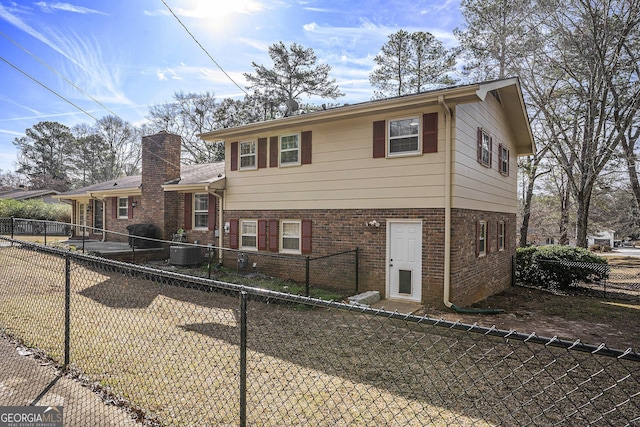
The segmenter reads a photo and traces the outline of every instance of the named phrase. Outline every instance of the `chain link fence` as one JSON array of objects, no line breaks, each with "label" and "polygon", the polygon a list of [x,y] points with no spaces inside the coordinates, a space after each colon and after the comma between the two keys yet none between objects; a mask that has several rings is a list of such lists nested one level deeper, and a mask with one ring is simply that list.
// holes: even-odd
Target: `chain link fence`
[{"label": "chain link fence", "polygon": [[0,340],[3,363],[0,379],[0,405],[64,405],[65,426],[145,424],[166,426],[219,425],[417,426],[432,425],[602,425],[631,426],[640,424],[640,354],[549,338],[341,304],[122,263],[0,237],[6,243],[0,247],[0,329],[9,340]]},{"label": "chain link fence", "polygon": [[601,291],[606,298],[608,292],[612,292],[632,295],[636,296],[640,294],[640,266],[632,265],[615,265],[594,263],[552,260],[537,260],[536,262],[543,268],[555,268],[559,267],[563,268],[565,272],[576,270],[581,272],[580,276],[585,279],[576,281],[571,286],[578,288],[586,288]]},{"label": "chain link fence", "polygon": [[[307,296],[314,295],[338,297],[359,293],[359,248],[322,256],[292,255],[266,252],[246,251],[185,242],[164,240],[131,234],[125,234],[92,227],[76,226],[61,222],[15,218],[0,218],[0,235],[19,238],[26,235],[42,237],[38,240],[46,245],[60,246],[60,239],[47,238],[47,236],[58,236],[75,235],[75,239],[66,242],[67,246],[81,252],[129,262],[144,263],[152,259],[168,261],[168,265],[183,267],[205,267],[199,270],[191,268],[190,272],[194,275],[210,278],[219,278],[241,284],[258,282],[276,289]],[[87,234],[104,235],[104,241],[97,241],[87,238]],[[114,250],[112,242],[120,242],[119,250]],[[129,242],[127,247],[123,241]]]}]

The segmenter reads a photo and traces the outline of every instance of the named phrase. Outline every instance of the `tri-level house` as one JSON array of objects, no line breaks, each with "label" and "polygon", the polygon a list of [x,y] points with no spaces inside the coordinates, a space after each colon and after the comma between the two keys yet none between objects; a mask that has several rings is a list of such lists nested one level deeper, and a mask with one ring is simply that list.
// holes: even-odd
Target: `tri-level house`
[{"label": "tri-level house", "polygon": [[179,167],[179,137],[165,133],[143,138],[142,176],[125,178],[59,195],[74,204],[74,223],[101,221],[105,229],[122,231],[129,223],[156,222],[166,239],[177,229],[186,229],[189,242],[196,240],[247,253],[319,257],[359,247],[359,290],[378,290],[384,298],[419,302],[431,306],[467,306],[510,286],[516,242],[517,183],[516,179],[517,157],[533,153],[535,148],[518,79],[507,79],[440,89],[424,93],[350,105],[209,132],[200,136],[206,141],[225,143],[225,163]]},{"label": "tri-level house", "polygon": [[205,141],[225,141],[224,221],[228,232],[223,235],[223,246],[248,251],[262,251],[319,256],[360,247],[360,289],[380,291],[383,297],[414,301],[429,305],[469,305],[510,286],[516,241],[517,183],[517,157],[534,153],[534,143],[518,79],[505,79],[438,90],[412,95],[351,105],[201,134]]}]

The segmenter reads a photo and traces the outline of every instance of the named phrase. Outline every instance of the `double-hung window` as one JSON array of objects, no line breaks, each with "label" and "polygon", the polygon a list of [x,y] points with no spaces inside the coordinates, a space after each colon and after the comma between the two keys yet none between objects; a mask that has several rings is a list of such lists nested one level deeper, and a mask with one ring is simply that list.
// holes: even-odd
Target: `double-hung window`
[{"label": "double-hung window", "polygon": [[240,249],[251,250],[257,250],[257,232],[258,228],[256,220],[240,220]]},{"label": "double-hung window", "polygon": [[507,176],[509,175],[509,151],[507,147],[506,148],[503,144],[499,144],[499,170],[502,175]]},{"label": "double-hung window", "polygon": [[128,197],[118,197],[118,218],[128,218]]},{"label": "double-hung window", "polygon": [[297,220],[282,220],[281,223],[281,243],[280,241],[281,252],[299,254],[301,253],[301,221]]},{"label": "double-hung window", "polygon": [[487,255],[487,222],[484,220],[482,220],[477,222],[477,237],[476,248],[477,256],[481,257]]},{"label": "double-hung window", "polygon": [[505,222],[503,221],[499,221],[498,224],[498,250],[502,252],[505,248]]},{"label": "double-hung window", "polygon": [[209,206],[209,195],[206,193],[202,193],[198,194],[194,194],[193,201],[193,219],[194,229],[204,229],[208,228]]},{"label": "double-hung window", "polygon": [[300,139],[299,134],[293,134],[291,135],[286,135],[280,136],[279,140],[279,144],[280,166],[300,165]]},{"label": "double-hung window", "polygon": [[420,148],[419,134],[420,130],[420,121],[418,117],[413,117],[395,120],[389,120],[388,125],[389,132],[388,137],[388,156],[408,154],[420,154]]},{"label": "double-hung window", "polygon": [[256,169],[257,165],[256,160],[256,141],[245,141],[240,143],[240,169]]},{"label": "double-hung window", "polygon": [[492,139],[488,132],[481,128],[478,133],[478,161],[483,165],[487,167],[491,167],[492,155],[491,157],[492,145]]}]

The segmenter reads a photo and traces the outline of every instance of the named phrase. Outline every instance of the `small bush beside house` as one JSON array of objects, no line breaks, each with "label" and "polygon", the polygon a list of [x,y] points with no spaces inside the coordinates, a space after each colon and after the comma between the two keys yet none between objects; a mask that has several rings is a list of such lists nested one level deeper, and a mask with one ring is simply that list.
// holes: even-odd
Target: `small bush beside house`
[{"label": "small bush beside house", "polygon": [[544,289],[552,289],[569,290],[576,282],[584,282],[588,283],[606,279],[607,273],[605,268],[601,269],[586,268],[584,264],[607,265],[606,259],[582,248],[559,245],[550,246],[518,248],[516,252],[516,280],[520,283]]}]

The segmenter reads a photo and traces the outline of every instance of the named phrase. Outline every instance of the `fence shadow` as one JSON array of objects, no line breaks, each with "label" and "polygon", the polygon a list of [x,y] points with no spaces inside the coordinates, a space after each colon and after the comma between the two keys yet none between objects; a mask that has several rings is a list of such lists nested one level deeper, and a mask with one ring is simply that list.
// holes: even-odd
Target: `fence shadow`
[{"label": "fence shadow", "polygon": [[[0,264],[2,314],[0,325],[18,331],[34,343],[51,338],[49,329],[32,326],[39,318],[64,309],[66,303],[72,361],[97,383],[126,395],[133,405],[159,417],[165,424],[233,424],[238,410],[239,377],[246,376],[250,424],[292,425],[381,424],[407,425],[448,424],[552,425],[559,424],[585,425],[603,420],[614,425],[632,425],[640,420],[640,355],[492,329],[339,304],[172,273],[41,247],[2,248]],[[246,345],[246,367],[242,363],[242,348]],[[246,312],[240,301],[247,294]],[[69,290],[65,300],[65,280]]]}]

